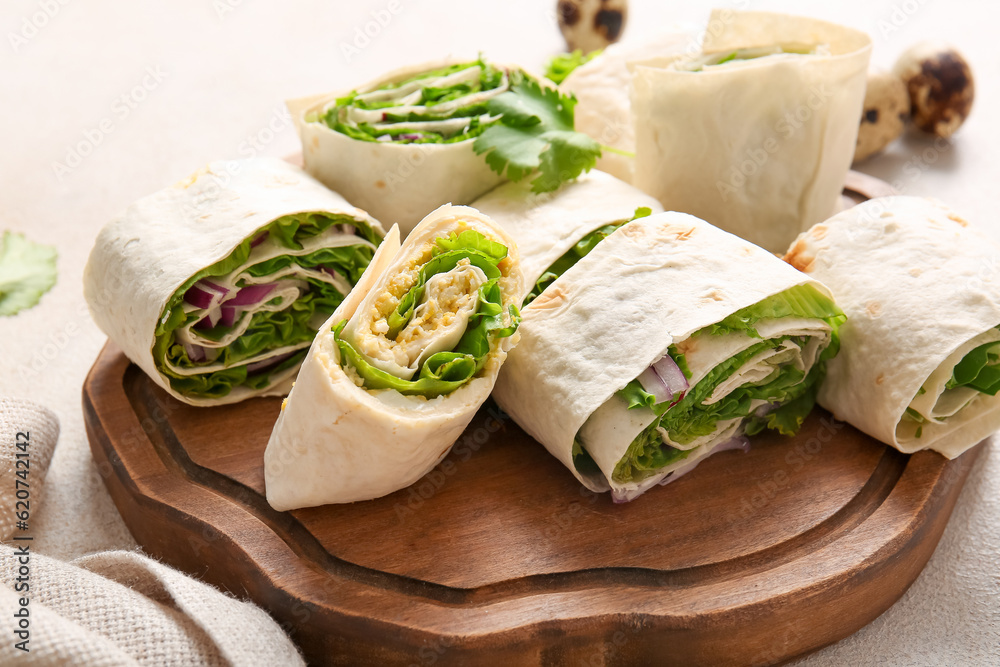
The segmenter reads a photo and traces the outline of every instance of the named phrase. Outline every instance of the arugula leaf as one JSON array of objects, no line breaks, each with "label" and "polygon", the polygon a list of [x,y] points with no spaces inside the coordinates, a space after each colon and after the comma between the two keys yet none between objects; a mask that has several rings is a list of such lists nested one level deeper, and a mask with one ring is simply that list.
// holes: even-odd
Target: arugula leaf
[{"label": "arugula leaf", "polygon": [[489,100],[488,108],[491,115],[501,114],[500,123],[487,128],[473,143],[475,153],[484,155],[490,168],[512,181],[518,181],[532,173],[538,172],[538,176],[532,181],[532,192],[539,193],[553,191],[562,183],[573,179],[593,167],[601,153],[601,146],[587,135],[574,131],[574,116],[575,96],[560,94],[557,90],[548,88],[529,78],[511,76],[511,89]]},{"label": "arugula leaf", "polygon": [[994,342],[981,345],[968,352],[953,370],[953,376],[946,384],[947,389],[966,386],[977,390],[983,393],[995,396],[1000,389],[1000,343]]},{"label": "arugula leaf", "polygon": [[21,234],[5,231],[0,243],[0,316],[12,316],[25,309],[33,307],[56,282],[56,263],[57,253],[54,247],[32,242]]},{"label": "arugula leaf", "polygon": [[562,83],[574,70],[583,65],[602,53],[602,50],[593,51],[588,54],[584,55],[582,50],[578,49],[569,53],[565,53],[554,56],[548,63],[545,76],[558,85]]}]

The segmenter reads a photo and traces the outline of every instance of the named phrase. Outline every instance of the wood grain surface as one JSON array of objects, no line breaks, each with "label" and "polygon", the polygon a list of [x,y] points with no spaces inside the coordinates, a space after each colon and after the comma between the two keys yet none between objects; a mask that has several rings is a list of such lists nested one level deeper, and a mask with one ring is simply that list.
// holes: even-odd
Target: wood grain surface
[{"label": "wood grain surface", "polygon": [[562,465],[488,401],[446,459],[417,484],[379,500],[281,513],[270,508],[264,498],[262,455],[280,405],[279,399],[255,399],[232,406],[193,408],[170,398],[109,343],[97,360],[84,386],[84,412],[93,454],[125,522],[144,549],[169,564],[262,605],[291,632],[312,664],[768,665],[780,663],[850,635],[893,604],[918,575],[933,551],[981,445],[952,462],[931,451],[905,456],[817,409],[797,437],[757,436],[749,453],[727,452],[711,457],[690,474],[622,506],[583,488]]}]

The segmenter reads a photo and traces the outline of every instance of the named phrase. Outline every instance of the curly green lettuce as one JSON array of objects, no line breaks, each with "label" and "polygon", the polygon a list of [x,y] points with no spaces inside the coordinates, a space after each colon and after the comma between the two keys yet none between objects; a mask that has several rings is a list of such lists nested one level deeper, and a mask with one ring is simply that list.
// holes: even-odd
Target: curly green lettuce
[{"label": "curly green lettuce", "polygon": [[[717,365],[677,401],[660,403],[634,379],[618,394],[629,403],[629,408],[648,408],[658,416],[631,444],[613,472],[613,479],[620,483],[643,480],[664,467],[688,456],[692,450],[682,450],[664,443],[660,429],[669,433],[672,443],[685,444],[716,432],[719,423],[742,418],[746,434],[753,435],[767,428],[785,435],[794,435],[814,406],[819,384],[825,375],[827,361],[839,352],[839,328],[847,319],[834,302],[811,285],[799,285],[739,311],[693,335],[719,335],[739,331],[755,338],[762,338],[754,327],[761,320],[793,317],[822,319],[831,327],[831,339],[807,374],[790,364],[778,365],[766,381],[738,387],[718,402],[706,404],[717,388],[751,359],[762,352],[781,347],[785,341],[792,340],[801,348],[808,342],[805,337],[784,337],[764,339]],[[690,378],[685,359],[675,346],[667,353]],[[764,415],[754,414],[752,405],[761,401],[779,406]]]},{"label": "curly green lettuce", "polygon": [[[166,305],[154,335],[153,356],[159,370],[168,380],[172,389],[189,396],[203,398],[222,398],[240,385],[257,390],[269,387],[271,377],[297,365],[304,357],[317,331],[315,323],[329,317],[346,296],[328,282],[306,278],[308,290],[283,310],[247,313],[251,319],[245,332],[220,351],[218,358],[194,362],[175,335],[177,331],[203,318],[204,311],[185,312],[183,305],[185,293],[200,280],[227,276],[247,262],[251,255],[253,240],[266,233],[270,240],[289,250],[302,250],[303,243],[337,225],[349,225],[355,229],[359,244],[320,249],[305,255],[281,255],[247,267],[246,273],[255,277],[269,276],[293,264],[312,269],[325,269],[337,272],[352,285],[358,281],[373,257],[373,248],[382,240],[369,225],[347,216],[304,213],[279,218],[240,243],[226,258],[194,274],[178,288]],[[295,354],[275,365],[259,372],[251,372],[246,361],[264,352],[292,346],[302,347]],[[221,325],[198,331],[201,337],[218,341],[232,331],[239,321],[232,328]],[[193,369],[223,363],[223,369],[194,374],[178,374],[170,366]]]},{"label": "curly green lettuce", "polygon": [[388,316],[388,338],[395,339],[411,320],[415,309],[421,303],[427,281],[436,275],[449,272],[464,261],[482,270],[488,279],[478,287],[476,307],[458,343],[452,349],[431,354],[419,367],[413,379],[404,379],[375,367],[348,341],[340,336],[348,320],[341,321],[334,326],[334,341],[341,354],[341,364],[354,369],[363,381],[363,386],[368,390],[393,389],[405,395],[418,395],[430,398],[451,393],[471,380],[485,366],[493,340],[512,336],[516,331],[520,321],[519,309],[512,304],[505,312],[499,279],[503,276],[499,264],[507,257],[508,249],[502,244],[491,240],[474,230],[465,230],[460,233],[438,238],[430,259],[422,266],[414,283],[399,301],[398,305]]}]

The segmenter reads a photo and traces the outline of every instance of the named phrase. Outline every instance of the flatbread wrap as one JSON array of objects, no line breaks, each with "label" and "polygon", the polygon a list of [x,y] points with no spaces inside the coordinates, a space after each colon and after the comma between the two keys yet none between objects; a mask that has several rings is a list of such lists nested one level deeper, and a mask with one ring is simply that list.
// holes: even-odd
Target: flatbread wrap
[{"label": "flatbread wrap", "polygon": [[785,260],[830,286],[849,319],[841,329],[842,352],[830,362],[828,374],[817,400],[837,418],[906,453],[930,448],[949,458],[955,458],[1000,428],[1000,276],[1000,246],[943,203],[918,197],[898,196],[870,200],[815,226],[795,240]]},{"label": "flatbread wrap", "polygon": [[182,182],[137,201],[100,231],[84,272],[84,292],[93,319],[132,361],[175,398],[193,405],[213,405],[236,402],[256,395],[285,395],[315,333],[361,277],[384,233],[379,222],[294,166],[276,159],[213,162]]},{"label": "flatbread wrap", "polygon": [[760,248],[684,213],[668,212],[632,220],[609,235],[522,310],[521,340],[502,371],[494,395],[499,405],[564,464],[589,490],[611,491],[616,501],[629,501],[658,484],[672,481],[710,454],[744,444],[742,436],[768,428],[794,434],[813,405],[827,359],[837,351],[837,328],[844,319],[825,287]]},{"label": "flatbread wrap", "polygon": [[658,201],[634,187],[604,172],[594,170],[552,193],[533,193],[527,183],[505,183],[475,201],[474,207],[489,216],[516,240],[519,250],[526,294],[524,303],[529,303],[549,284],[616,229],[635,217],[664,211]]},{"label": "flatbread wrap", "polygon": [[276,423],[264,455],[267,500],[277,510],[374,499],[408,486],[432,469],[446,454],[490,393],[509,350],[517,341],[519,293],[523,290],[516,245],[509,235],[473,208],[447,205],[426,216],[400,247],[398,227],[389,233],[357,287],[328,320],[316,338]]},{"label": "flatbread wrap", "polygon": [[819,20],[771,13],[715,10],[699,53],[633,63],[631,106],[635,124],[636,150],[633,184],[660,200],[666,209],[688,212],[774,252],[783,252],[800,232],[834,214],[853,156],[865,92],[871,40],[866,33]]},{"label": "flatbread wrap", "polygon": [[495,65],[481,57],[471,61],[447,60],[413,66],[392,73],[352,91],[292,100],[288,104],[301,136],[306,171],[388,224],[398,223],[404,238],[427,211],[446,203],[467,204],[506,179],[517,181],[535,173],[534,188],[552,190],[592,166],[600,151],[598,143],[574,130],[573,101],[519,67]]}]

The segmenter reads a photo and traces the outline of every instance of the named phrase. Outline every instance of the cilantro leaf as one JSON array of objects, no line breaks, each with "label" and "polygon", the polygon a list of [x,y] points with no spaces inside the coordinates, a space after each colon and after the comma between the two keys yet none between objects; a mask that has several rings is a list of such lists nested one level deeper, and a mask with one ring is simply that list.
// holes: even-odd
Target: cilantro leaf
[{"label": "cilantro leaf", "polygon": [[33,242],[21,234],[5,231],[0,244],[0,316],[12,316],[24,309],[32,307],[38,303],[42,295],[56,283],[56,262],[57,252],[53,247]]},{"label": "cilantro leaf", "polygon": [[524,77],[512,83],[510,90],[491,99],[487,105],[490,115],[501,115],[500,122],[491,126],[474,141],[473,148],[476,154],[484,155],[489,168],[513,181],[518,181],[531,173],[538,172],[538,176],[532,181],[532,192],[539,193],[556,190],[562,182],[571,180],[593,167],[601,153],[601,146],[587,135],[574,131],[574,115],[575,97],[560,94],[557,90],[548,88],[529,78]]}]

